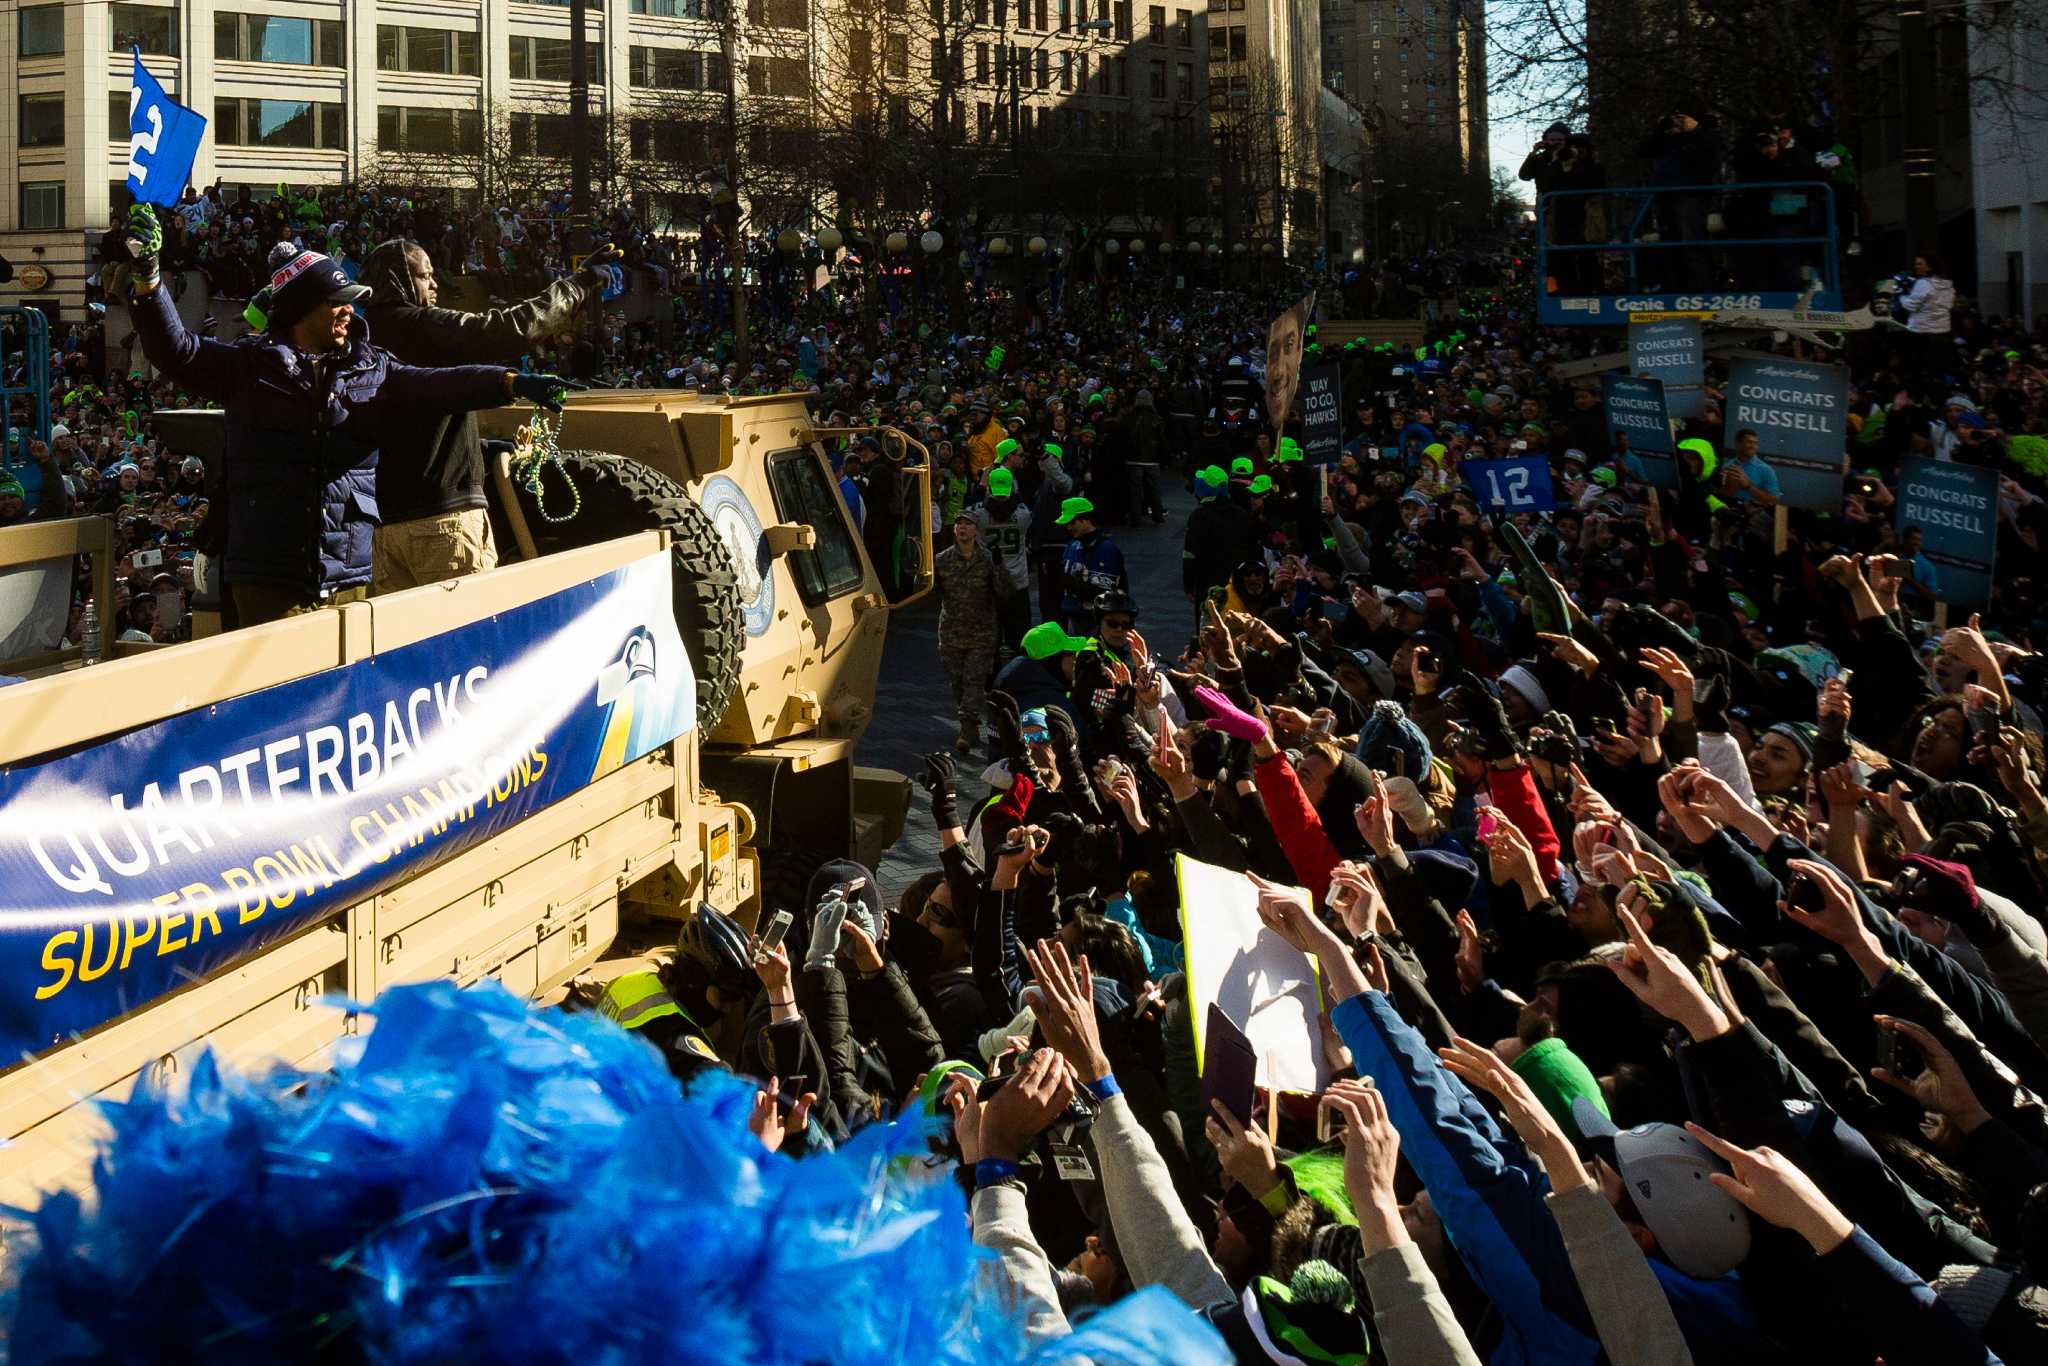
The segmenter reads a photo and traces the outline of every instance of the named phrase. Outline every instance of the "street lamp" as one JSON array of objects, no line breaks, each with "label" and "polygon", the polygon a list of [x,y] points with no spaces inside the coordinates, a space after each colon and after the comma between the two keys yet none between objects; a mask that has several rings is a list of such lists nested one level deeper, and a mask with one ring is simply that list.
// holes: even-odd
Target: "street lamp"
[{"label": "street lamp", "polygon": [[920,248],[927,255],[935,255],[943,248],[944,242],[943,234],[935,230],[928,230],[919,237]]},{"label": "street lamp", "polygon": [[905,252],[909,243],[908,235],[898,229],[889,233],[885,239],[885,246],[888,252],[893,254]]},{"label": "street lamp", "polygon": [[829,225],[820,229],[816,235],[816,242],[821,251],[828,254],[837,251],[844,243],[844,237],[841,231],[835,227]]},{"label": "street lamp", "polygon": [[1032,256],[1038,256],[1044,254],[1048,245],[1046,239],[1039,235],[1034,235],[1025,242],[1025,251]]}]

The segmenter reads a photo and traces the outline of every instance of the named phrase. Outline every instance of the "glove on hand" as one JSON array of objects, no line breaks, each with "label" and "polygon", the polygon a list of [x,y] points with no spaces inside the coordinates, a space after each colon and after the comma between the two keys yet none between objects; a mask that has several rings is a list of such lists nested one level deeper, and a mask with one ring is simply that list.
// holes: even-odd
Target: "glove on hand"
[{"label": "glove on hand", "polygon": [[805,970],[817,970],[831,966],[842,937],[842,928],[850,908],[844,900],[835,898],[822,906],[817,912],[812,924],[811,936],[804,962]]},{"label": "glove on hand", "polygon": [[1264,722],[1240,710],[1213,688],[1202,687],[1195,690],[1194,697],[1210,714],[1206,724],[1208,728],[1254,744],[1268,737],[1268,728]]},{"label": "glove on hand", "polygon": [[606,242],[587,255],[577,273],[577,279],[590,295],[597,295],[612,282],[608,267],[623,260],[624,252],[614,244]]},{"label": "glove on hand", "polygon": [[123,230],[123,244],[133,259],[133,281],[136,286],[155,285],[160,279],[160,256],[162,248],[162,232],[153,208],[147,204],[133,204],[128,211],[126,225]]},{"label": "glove on hand", "polygon": [[1048,729],[1051,733],[1056,765],[1061,781],[1061,791],[1093,814],[1099,814],[1100,808],[1081,755],[1078,731],[1073,719],[1062,707],[1046,707],[1045,712]]},{"label": "glove on hand", "polygon": [[520,373],[513,376],[512,389],[514,397],[524,399],[550,412],[560,412],[562,408],[561,396],[566,392],[586,390],[588,385],[556,375]]},{"label": "glove on hand", "polygon": [[937,752],[926,756],[924,771],[918,780],[930,797],[935,828],[942,831],[959,825],[954,785],[956,767],[952,756],[944,752]]}]

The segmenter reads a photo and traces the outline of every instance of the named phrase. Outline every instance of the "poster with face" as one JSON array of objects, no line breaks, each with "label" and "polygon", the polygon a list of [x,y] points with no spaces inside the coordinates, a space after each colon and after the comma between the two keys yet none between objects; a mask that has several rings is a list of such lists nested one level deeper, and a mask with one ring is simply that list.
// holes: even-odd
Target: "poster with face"
[{"label": "poster with face", "polygon": [[1299,382],[1305,332],[1313,311],[1315,296],[1313,291],[1276,318],[1269,326],[1264,375],[1266,410],[1276,434],[1284,428]]}]

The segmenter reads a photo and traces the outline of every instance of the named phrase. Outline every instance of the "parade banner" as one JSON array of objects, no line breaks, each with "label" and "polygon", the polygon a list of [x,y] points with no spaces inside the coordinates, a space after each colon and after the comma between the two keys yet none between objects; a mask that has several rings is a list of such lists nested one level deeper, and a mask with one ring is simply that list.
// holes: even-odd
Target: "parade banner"
[{"label": "parade banner", "polygon": [[1703,405],[1706,361],[1702,324],[1696,317],[1630,324],[1628,331],[1632,374],[1638,377],[1660,380],[1664,386],[1665,408],[1670,417],[1683,420],[1699,417]]},{"label": "parade banner", "polygon": [[1343,424],[1341,366],[1340,361],[1330,360],[1317,363],[1303,370],[1301,394],[1302,417],[1300,439],[1304,462],[1322,467],[1335,464],[1341,456]]},{"label": "parade banner", "polygon": [[1602,376],[1602,397],[1608,431],[1626,434],[1628,449],[1642,467],[1647,481],[1660,488],[1673,489],[1678,487],[1675,447],[1668,415],[1666,388],[1659,379],[1627,376],[1610,372]]},{"label": "parade banner", "polygon": [[1988,602],[1996,556],[2000,483],[1996,469],[1911,457],[1903,459],[1897,501],[1897,530],[1902,534],[1915,527],[1922,532],[1922,553],[1936,568],[1935,599],[1953,606],[1979,608]]},{"label": "parade banner", "polygon": [[1724,415],[1723,448],[1732,452],[1739,432],[1747,428],[1758,433],[1760,453],[1779,477],[1783,505],[1838,513],[1843,502],[1843,480],[1847,465],[1846,432],[1850,378],[1847,366],[1779,360],[1739,358],[1732,362]]},{"label": "parade banner", "polygon": [[1459,473],[1485,511],[1515,513],[1555,510],[1556,504],[1548,463],[1543,457],[1520,457],[1508,459],[1473,459],[1464,461],[1459,468]]},{"label": "parade banner", "polygon": [[141,727],[102,743],[0,774],[0,1056],[16,1060],[115,1019],[192,980],[205,979],[300,930],[467,850],[694,727],[695,681],[673,618],[671,558],[664,552],[480,622],[360,661]]}]

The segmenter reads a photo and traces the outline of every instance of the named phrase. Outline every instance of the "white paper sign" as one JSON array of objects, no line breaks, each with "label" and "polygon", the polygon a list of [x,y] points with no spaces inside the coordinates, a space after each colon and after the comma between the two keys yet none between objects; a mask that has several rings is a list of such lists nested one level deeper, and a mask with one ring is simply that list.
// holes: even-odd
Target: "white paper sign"
[{"label": "white paper sign", "polygon": [[1330,1080],[1318,1023],[1321,1006],[1320,982],[1314,961],[1267,928],[1257,914],[1257,889],[1246,875],[1180,855],[1175,858],[1181,896],[1185,967],[1198,1060],[1203,1054],[1202,1029],[1211,1001],[1243,1030],[1258,1055],[1257,1082],[1267,1088],[1308,1094],[1320,1093]]}]

